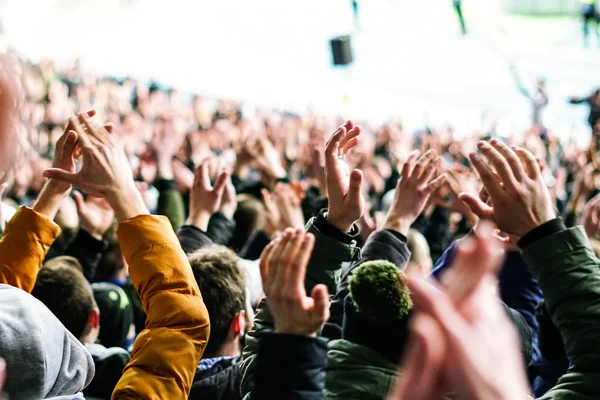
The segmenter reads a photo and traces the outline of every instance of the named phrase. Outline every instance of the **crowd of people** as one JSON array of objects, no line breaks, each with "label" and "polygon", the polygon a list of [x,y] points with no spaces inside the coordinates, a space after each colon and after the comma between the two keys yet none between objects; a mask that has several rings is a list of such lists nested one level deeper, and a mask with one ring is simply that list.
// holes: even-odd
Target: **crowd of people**
[{"label": "crowd of people", "polygon": [[493,132],[461,132],[460,141],[451,125],[408,131],[394,119],[382,125],[266,109],[247,115],[239,102],[190,96],[171,88],[127,78],[100,77],[84,72],[77,63],[60,69],[51,62],[31,63],[13,55],[4,59],[0,72],[0,393],[11,399],[441,399],[599,399],[600,344],[596,330],[600,325],[600,168],[597,152],[600,127],[594,119],[592,141],[586,150],[558,140],[550,128],[537,124],[506,139]]}]

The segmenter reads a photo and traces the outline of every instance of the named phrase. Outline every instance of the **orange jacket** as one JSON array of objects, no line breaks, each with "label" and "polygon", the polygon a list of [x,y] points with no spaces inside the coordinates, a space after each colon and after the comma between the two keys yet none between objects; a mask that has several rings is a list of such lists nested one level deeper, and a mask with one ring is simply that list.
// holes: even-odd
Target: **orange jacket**
[{"label": "orange jacket", "polygon": [[131,359],[113,393],[112,399],[187,399],[198,363],[209,339],[209,317],[187,258],[182,249],[168,219],[160,216],[141,215],[120,223],[117,233],[124,257],[127,261],[131,278],[140,296],[147,314],[146,329],[139,334],[134,344]]},{"label": "orange jacket", "polygon": [[60,234],[59,226],[43,215],[27,207],[21,207],[6,226],[4,234],[0,240],[0,282],[19,288],[29,293],[33,290],[39,271],[50,247]]}]

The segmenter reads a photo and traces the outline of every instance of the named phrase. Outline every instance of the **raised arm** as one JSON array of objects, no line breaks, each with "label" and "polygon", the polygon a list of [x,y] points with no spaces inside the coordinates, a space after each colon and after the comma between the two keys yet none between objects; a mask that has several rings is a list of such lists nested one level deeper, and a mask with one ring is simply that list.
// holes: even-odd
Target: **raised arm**
[{"label": "raised arm", "polygon": [[[22,207],[7,225],[5,232],[0,242],[0,281],[29,292],[33,289],[39,270],[52,244],[60,234],[60,228],[52,221],[56,215],[62,201],[69,193],[71,189],[70,184],[51,179],[46,182],[32,208]],[[73,171],[75,167],[75,160],[74,155],[77,145],[77,135],[74,130],[74,121],[69,120],[65,131],[56,144],[56,149],[53,164],[54,168],[61,168],[67,171]],[[94,115],[95,111],[89,111],[87,115]]]},{"label": "raised arm", "polygon": [[59,169],[46,170],[46,176],[67,182],[90,195],[106,198],[113,209],[120,225],[117,232],[124,255],[128,263],[132,280],[140,296],[147,314],[146,329],[139,334],[133,348],[131,359],[113,393],[113,399],[130,398],[161,398],[178,399],[187,398],[198,362],[206,345],[209,334],[209,322],[208,315],[187,259],[166,217],[150,216],[141,196],[135,185],[125,152],[110,137],[106,131],[80,115],[80,122],[87,130],[76,127],[83,156],[83,167],[75,173]]},{"label": "raised arm", "polygon": [[596,383],[600,376],[597,369],[600,365],[600,340],[596,333],[600,327],[600,261],[596,258],[582,228],[566,228],[561,219],[557,217],[538,165],[532,154],[523,149],[510,149],[502,143],[493,140],[479,144],[480,151],[497,172],[497,177],[482,159],[473,155],[471,159],[482,179],[491,197],[494,208],[479,204],[480,209],[497,221],[500,229],[518,238],[518,244],[523,250],[524,259],[538,278],[550,316],[558,328],[565,343],[565,350],[572,365],[568,373],[561,378],[556,386],[541,398],[546,399],[557,399],[568,398],[591,399],[600,397],[600,388]]},{"label": "raised arm", "polygon": [[364,262],[372,260],[388,260],[402,270],[406,267],[410,257],[410,253],[406,244],[406,236],[410,227],[422,211],[430,196],[445,181],[445,175],[433,177],[438,162],[434,152],[430,150],[420,157],[418,152],[413,152],[402,168],[401,177],[397,185],[393,203],[385,219],[382,230],[377,231],[370,235],[362,250],[362,259],[343,271],[338,288],[331,305],[331,322],[341,326],[343,315],[343,308],[344,300],[349,292],[348,279],[354,269]]}]

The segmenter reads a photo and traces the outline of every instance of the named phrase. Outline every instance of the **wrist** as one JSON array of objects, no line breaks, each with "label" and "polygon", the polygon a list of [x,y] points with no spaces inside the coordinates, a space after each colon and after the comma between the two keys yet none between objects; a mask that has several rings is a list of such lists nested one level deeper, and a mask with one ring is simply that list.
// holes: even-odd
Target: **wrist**
[{"label": "wrist", "polygon": [[384,222],[383,229],[386,229],[395,231],[407,236],[411,226],[413,222],[412,219],[389,216]]},{"label": "wrist", "polygon": [[274,332],[278,334],[294,335],[307,337],[312,338],[316,338],[318,333],[319,332],[307,332],[307,330],[303,330],[298,327],[292,327],[294,326],[286,327],[278,327],[276,324],[275,327]]},{"label": "wrist", "polygon": [[149,214],[149,212],[140,193],[137,189],[132,181],[130,186],[123,188],[119,188],[106,194],[106,198],[115,213],[116,218],[119,223],[138,215]]},{"label": "wrist", "polygon": [[159,159],[157,163],[157,176],[161,179],[172,180],[174,177],[171,160],[170,156],[169,158],[163,159]]},{"label": "wrist", "polygon": [[191,213],[186,222],[187,225],[192,225],[205,232],[207,231],[211,215],[212,214],[205,211],[201,211],[203,212]]},{"label": "wrist", "polygon": [[348,232],[351,231],[355,221],[350,222],[348,221],[344,221],[344,219],[336,216],[331,214],[333,213],[328,211],[325,215],[325,219],[326,219],[328,223],[334,226],[340,230],[344,232]]}]

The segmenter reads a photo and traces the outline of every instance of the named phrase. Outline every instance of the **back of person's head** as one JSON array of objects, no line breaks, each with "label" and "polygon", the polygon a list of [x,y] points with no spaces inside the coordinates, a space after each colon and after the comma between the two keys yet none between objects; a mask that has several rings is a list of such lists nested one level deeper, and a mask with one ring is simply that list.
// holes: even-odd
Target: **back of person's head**
[{"label": "back of person's head", "polygon": [[430,274],[433,266],[433,263],[430,252],[430,248],[424,236],[419,232],[413,229],[410,229],[407,236],[407,246],[411,254],[409,262],[406,269],[406,274],[409,276],[426,278]]},{"label": "back of person's head", "polygon": [[231,240],[231,246],[236,252],[240,251],[253,233],[262,226],[264,218],[264,204],[255,197],[251,195],[242,194],[237,196],[238,206],[234,215],[234,219],[236,223],[236,227]]},{"label": "back of person's head", "polygon": [[81,266],[75,258],[64,256],[47,261],[40,270],[32,294],[49,308],[52,312],[74,336],[83,342],[96,342],[99,326],[99,313],[90,284],[83,275]]},{"label": "back of person's head", "polygon": [[240,343],[246,329],[246,288],[244,274],[238,265],[238,257],[234,252],[223,246],[211,246],[189,255],[191,266],[210,317],[211,331],[210,337],[204,353],[205,358],[227,355],[231,356],[238,355]]},{"label": "back of person's head", "polygon": [[26,292],[8,285],[0,284],[0,356],[6,361],[7,367],[6,383],[3,390],[12,399],[43,399],[61,396],[70,396],[81,392],[92,380],[95,370],[91,355],[77,339],[69,332],[45,305]]},{"label": "back of person's head", "polygon": [[124,260],[120,246],[116,240],[114,241],[110,241],[107,249],[103,252],[99,263],[95,273],[94,280],[99,281],[103,281],[117,278],[122,271],[126,271],[126,264]]},{"label": "back of person's head", "polygon": [[93,283],[92,287],[95,300],[100,312],[100,330],[98,338],[101,344],[107,347],[120,347],[126,350],[130,350],[133,344],[135,337],[134,315],[132,306],[127,295],[122,288],[112,283],[103,282]]},{"label": "back of person's head", "polygon": [[413,305],[407,285],[405,274],[389,261],[381,260],[376,260],[363,263],[353,271],[348,280],[350,293],[346,298],[344,312],[343,335],[344,339],[366,346],[379,353],[395,365],[402,355],[408,335],[408,322]]}]

